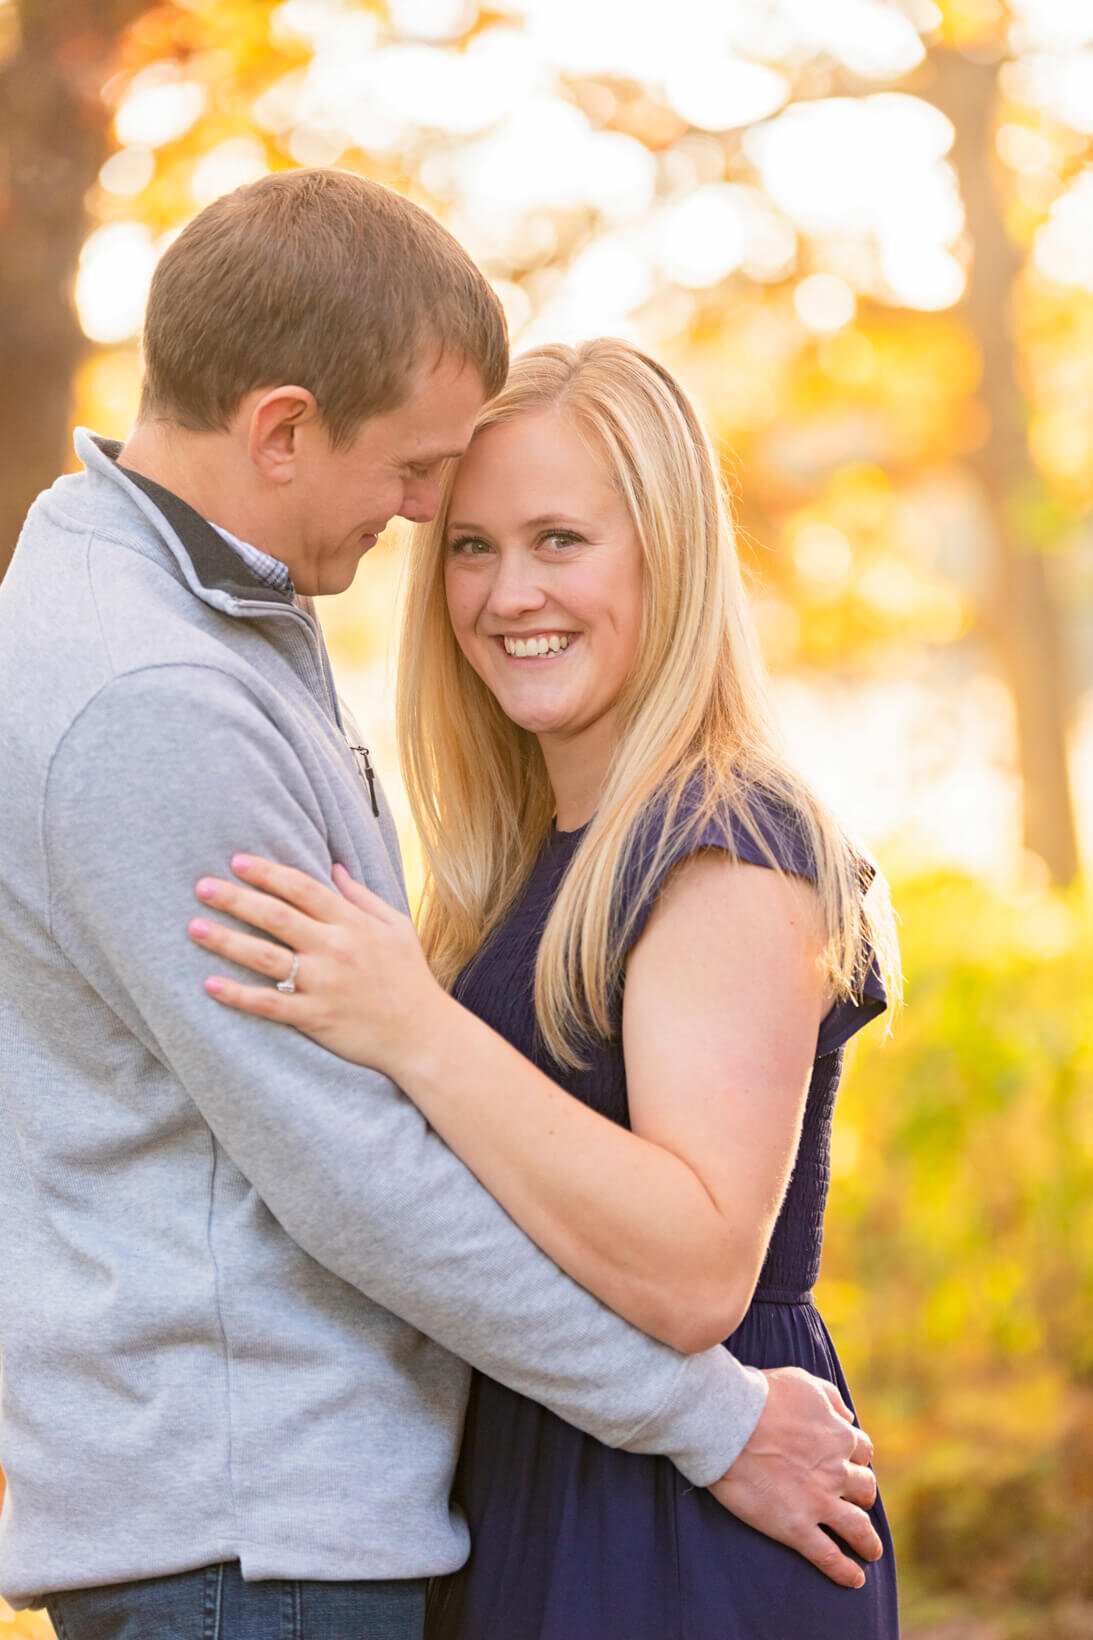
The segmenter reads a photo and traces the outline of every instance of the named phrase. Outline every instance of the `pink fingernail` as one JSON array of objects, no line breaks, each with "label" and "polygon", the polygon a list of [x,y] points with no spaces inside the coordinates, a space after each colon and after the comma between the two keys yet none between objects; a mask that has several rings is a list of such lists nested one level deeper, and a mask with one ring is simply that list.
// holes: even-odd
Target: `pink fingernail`
[{"label": "pink fingernail", "polygon": [[245,854],[235,854],[231,860],[231,869],[238,874],[245,874],[251,867],[253,863],[251,858]]},{"label": "pink fingernail", "polygon": [[202,899],[210,900],[215,898],[217,891],[217,886],[214,880],[208,879],[202,879],[197,883],[195,892],[197,896]]},{"label": "pink fingernail", "polygon": [[212,930],[212,925],[202,919],[192,919],[189,925],[189,930],[192,936],[199,939],[203,939],[209,936]]},{"label": "pink fingernail", "polygon": [[215,977],[211,977],[205,980],[204,985],[205,990],[210,994],[214,996],[218,996],[222,994],[224,990],[224,981]]}]

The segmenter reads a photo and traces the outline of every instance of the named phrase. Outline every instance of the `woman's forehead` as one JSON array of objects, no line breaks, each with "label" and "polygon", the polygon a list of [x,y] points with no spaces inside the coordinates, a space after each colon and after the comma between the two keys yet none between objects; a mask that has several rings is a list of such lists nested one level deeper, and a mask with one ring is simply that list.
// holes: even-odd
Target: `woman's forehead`
[{"label": "woman's forehead", "polygon": [[567,505],[576,512],[609,504],[617,493],[607,461],[571,419],[555,409],[526,413],[477,432],[456,473],[451,494],[450,517],[458,521],[467,505],[507,511],[525,511],[530,518],[540,510],[555,512]]}]

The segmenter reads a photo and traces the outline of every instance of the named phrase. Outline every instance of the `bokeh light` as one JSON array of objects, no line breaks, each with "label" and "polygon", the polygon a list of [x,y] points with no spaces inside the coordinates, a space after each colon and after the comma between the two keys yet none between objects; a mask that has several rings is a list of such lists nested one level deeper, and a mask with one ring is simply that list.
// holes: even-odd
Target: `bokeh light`
[{"label": "bokeh light", "polygon": [[84,330],[92,340],[104,343],[120,342],[136,334],[140,327],[148,288],[157,258],[157,251],[151,230],[139,222],[125,222],[102,227],[92,234],[83,248],[76,288],[76,302]]},{"label": "bokeh light", "polygon": [[180,69],[171,64],[156,64],[134,76],[117,110],[115,127],[119,141],[127,145],[155,149],[180,138],[191,128],[206,107],[206,92],[201,84],[185,77]]}]

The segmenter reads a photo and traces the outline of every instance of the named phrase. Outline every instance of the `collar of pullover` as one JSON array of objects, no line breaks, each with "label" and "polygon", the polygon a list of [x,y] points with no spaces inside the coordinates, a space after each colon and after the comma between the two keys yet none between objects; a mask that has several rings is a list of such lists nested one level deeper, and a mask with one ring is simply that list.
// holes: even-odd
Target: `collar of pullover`
[{"label": "collar of pullover", "polygon": [[261,580],[213,526],[192,507],[168,489],[118,463],[121,444],[78,427],[75,436],[75,448],[88,473],[105,478],[129,494],[134,504],[166,543],[187,582],[198,595],[230,613],[238,612],[238,605],[266,605],[293,608],[293,598]]}]

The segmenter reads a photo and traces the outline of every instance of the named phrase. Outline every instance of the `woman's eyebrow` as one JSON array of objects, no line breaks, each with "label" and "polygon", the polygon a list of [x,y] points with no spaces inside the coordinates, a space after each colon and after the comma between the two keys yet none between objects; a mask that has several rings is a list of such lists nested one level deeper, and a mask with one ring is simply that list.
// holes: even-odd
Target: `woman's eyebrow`
[{"label": "woman's eyebrow", "polygon": [[[572,515],[567,515],[563,513],[553,512],[522,521],[520,527],[526,529],[534,529],[549,525],[563,525],[585,528],[589,527],[586,523]],[[486,532],[485,527],[478,523],[450,520],[448,528],[452,530]]]}]

